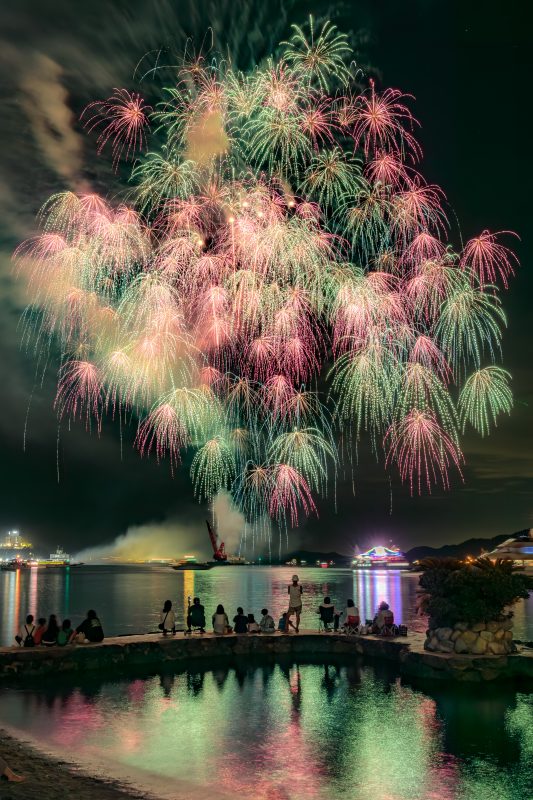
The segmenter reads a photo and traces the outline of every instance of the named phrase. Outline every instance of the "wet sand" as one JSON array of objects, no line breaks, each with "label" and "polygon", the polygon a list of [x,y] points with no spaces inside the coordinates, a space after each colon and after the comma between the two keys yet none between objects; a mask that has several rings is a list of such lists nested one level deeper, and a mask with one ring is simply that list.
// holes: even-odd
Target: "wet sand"
[{"label": "wet sand", "polygon": [[139,793],[113,782],[107,781],[102,774],[92,778],[76,770],[74,766],[39,753],[29,745],[13,738],[4,731],[0,729],[0,754],[14,771],[25,776],[27,781],[20,783],[13,783],[0,780],[0,800],[29,800],[34,797],[43,800],[107,800],[146,800],[150,795]]}]

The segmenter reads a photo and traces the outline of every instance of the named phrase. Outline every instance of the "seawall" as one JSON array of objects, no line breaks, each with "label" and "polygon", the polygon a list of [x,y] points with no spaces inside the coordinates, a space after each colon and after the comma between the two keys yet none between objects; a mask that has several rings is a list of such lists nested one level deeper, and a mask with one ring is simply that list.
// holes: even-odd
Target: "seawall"
[{"label": "seawall", "polygon": [[185,666],[191,660],[204,659],[209,662],[221,658],[245,659],[251,656],[267,656],[288,655],[301,658],[340,655],[350,655],[385,661],[395,665],[401,675],[414,678],[474,682],[523,679],[533,682],[533,650],[520,649],[517,653],[501,656],[482,656],[429,653],[423,649],[424,635],[416,633],[392,639],[375,636],[350,636],[312,631],[302,631],[297,635],[271,635],[217,636],[213,634],[186,636],[179,632],[175,637],[163,637],[159,634],[151,634],[110,638],[99,644],[44,648],[0,648],[0,682],[36,678],[60,674],[80,677],[85,673],[103,671],[108,675],[130,668],[156,669],[165,665]]}]

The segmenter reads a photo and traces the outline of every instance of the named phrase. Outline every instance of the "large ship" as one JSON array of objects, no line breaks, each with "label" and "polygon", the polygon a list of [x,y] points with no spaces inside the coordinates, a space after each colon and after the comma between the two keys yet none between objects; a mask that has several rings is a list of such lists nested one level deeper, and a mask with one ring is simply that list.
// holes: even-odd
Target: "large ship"
[{"label": "large ship", "polygon": [[377,568],[400,569],[408,569],[410,565],[404,554],[396,547],[376,546],[363,553],[358,554],[353,558],[352,565],[352,569],[368,569]]},{"label": "large ship", "polygon": [[526,569],[528,572],[533,571],[533,529],[526,529],[517,535],[506,540],[489,553],[482,554],[492,560],[501,559],[510,559],[514,562],[515,566]]},{"label": "large ship", "polygon": [[61,568],[82,566],[83,562],[72,562],[70,555],[63,550],[62,547],[58,546],[55,552],[50,554],[49,559],[43,559],[38,561],[37,564],[39,567],[50,568]]}]

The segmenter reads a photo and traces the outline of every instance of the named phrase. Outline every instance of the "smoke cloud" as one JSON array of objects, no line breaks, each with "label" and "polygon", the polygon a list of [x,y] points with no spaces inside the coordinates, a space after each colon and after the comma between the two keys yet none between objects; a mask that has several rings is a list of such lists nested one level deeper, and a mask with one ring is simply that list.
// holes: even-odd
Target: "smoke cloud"
[{"label": "smoke cloud", "polygon": [[[194,523],[184,524],[182,519],[173,518],[163,522],[153,522],[137,526],[131,526],[125,533],[120,535],[111,543],[85,549],[76,554],[75,560],[89,562],[114,560],[119,562],[136,561],[146,561],[164,559],[178,559],[189,553],[200,559],[210,558],[212,553],[205,522],[200,516]],[[244,527],[244,517],[234,505],[230,495],[225,491],[220,491],[213,502],[215,524],[220,540],[225,542],[227,553],[237,552]]]},{"label": "smoke cloud", "polygon": [[214,500],[212,506],[216,529],[218,533],[219,540],[224,541],[226,552],[232,554],[237,553],[240,547],[241,541],[245,526],[245,519],[243,515],[234,504],[230,495],[227,491],[221,489]]},{"label": "smoke cloud", "polygon": [[115,560],[120,561],[145,561],[163,559],[177,559],[190,552],[203,557],[208,556],[208,545],[207,532],[204,533],[200,524],[186,525],[173,519],[161,523],[153,522],[138,526],[131,526],[124,534],[120,535],[111,543],[83,550],[76,555],[76,560],[87,561]]},{"label": "smoke cloud", "polygon": [[62,68],[53,60],[44,54],[36,53],[31,61],[31,65],[21,78],[22,104],[31,125],[36,142],[49,165],[55,170],[56,174],[66,180],[74,187],[77,183],[82,164],[82,139],[74,129],[74,118],[68,104],[68,94],[61,82]]}]

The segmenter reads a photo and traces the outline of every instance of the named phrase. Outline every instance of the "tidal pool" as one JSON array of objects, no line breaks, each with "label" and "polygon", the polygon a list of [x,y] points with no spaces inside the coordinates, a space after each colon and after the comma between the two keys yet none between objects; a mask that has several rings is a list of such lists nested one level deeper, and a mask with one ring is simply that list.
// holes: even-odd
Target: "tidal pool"
[{"label": "tidal pool", "polygon": [[493,686],[466,690],[440,687],[429,693],[405,684],[391,674],[345,660],[327,664],[255,663],[242,668],[224,665],[206,671],[202,668],[135,679],[122,679],[57,690],[2,689],[0,693],[0,725],[39,743],[42,748],[76,762],[90,771],[124,779],[166,798],[257,798],[261,800],[488,800],[529,800],[533,795],[533,696]]}]

